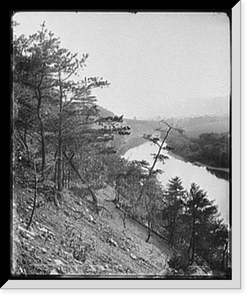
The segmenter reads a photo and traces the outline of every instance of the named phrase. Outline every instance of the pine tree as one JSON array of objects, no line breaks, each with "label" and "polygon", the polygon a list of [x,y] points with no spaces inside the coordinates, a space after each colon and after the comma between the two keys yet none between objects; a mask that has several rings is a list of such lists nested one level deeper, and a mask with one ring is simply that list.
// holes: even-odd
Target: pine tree
[{"label": "pine tree", "polygon": [[[40,144],[41,162],[39,171],[41,176],[39,181],[43,182],[54,168],[55,193],[59,199],[64,185],[66,165],[81,165],[83,170],[84,162],[87,167],[92,165],[91,172],[84,170],[85,177],[90,174],[94,174],[99,164],[99,154],[104,155],[109,152],[114,152],[107,144],[113,137],[113,133],[127,134],[129,129],[124,125],[122,117],[102,118],[96,105],[96,99],[92,94],[93,89],[109,86],[108,82],[98,77],[91,77],[77,80],[77,76],[80,70],[84,68],[89,54],[79,55],[60,46],[60,39],[55,37],[53,33],[48,30],[43,22],[40,30],[27,38],[23,35],[13,40],[13,57],[14,67],[13,78],[15,84],[29,89],[29,94],[32,101],[36,103],[35,108],[39,136],[38,140]],[[19,124],[19,128],[23,127],[22,140],[23,144],[27,149],[26,138],[27,127]],[[90,191],[90,180],[94,182],[97,178],[85,179],[81,176],[83,180],[88,183]],[[23,98],[23,103],[18,108],[20,113],[25,110]],[[74,154],[74,160],[79,159],[76,164],[68,158]],[[82,170],[75,168],[78,179]],[[31,123],[26,117],[26,124]],[[63,151],[70,156],[64,156]],[[121,126],[114,126],[117,122]],[[54,150],[54,159],[51,158]]]},{"label": "pine tree", "polygon": [[214,201],[207,198],[207,193],[203,190],[196,184],[192,183],[189,193],[189,197],[185,203],[185,214],[187,218],[188,223],[190,232],[189,240],[188,253],[191,263],[194,262],[196,251],[198,254],[202,250],[202,246],[205,241],[207,241],[207,238],[211,229],[211,226],[216,219],[218,210],[216,205],[214,205]]},{"label": "pine tree", "polygon": [[185,198],[185,191],[182,185],[182,182],[180,178],[176,176],[169,181],[166,192],[165,193],[165,208],[163,212],[165,218],[167,223],[167,228],[169,236],[169,243],[172,244],[174,243],[175,236],[179,226],[179,216],[182,212]]}]

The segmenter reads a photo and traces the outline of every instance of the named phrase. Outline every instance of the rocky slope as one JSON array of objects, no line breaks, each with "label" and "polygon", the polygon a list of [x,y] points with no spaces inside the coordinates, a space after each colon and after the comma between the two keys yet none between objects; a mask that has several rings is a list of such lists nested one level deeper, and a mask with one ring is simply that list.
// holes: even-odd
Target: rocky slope
[{"label": "rocky slope", "polygon": [[33,203],[33,189],[16,187],[13,192],[13,223],[12,272],[13,276],[31,276],[92,277],[130,277],[137,278],[145,276],[162,276],[168,274],[167,262],[170,252],[164,241],[153,240],[146,244],[143,230],[129,218],[123,218],[123,213],[115,207],[114,203],[110,201],[113,197],[113,192],[110,187],[97,191],[101,209],[99,216],[94,213],[92,203],[88,197],[82,196],[74,190],[64,190],[61,206],[57,210],[53,203],[46,198],[46,194],[41,191],[38,195],[36,208],[32,223],[28,231],[26,228],[31,214]]}]

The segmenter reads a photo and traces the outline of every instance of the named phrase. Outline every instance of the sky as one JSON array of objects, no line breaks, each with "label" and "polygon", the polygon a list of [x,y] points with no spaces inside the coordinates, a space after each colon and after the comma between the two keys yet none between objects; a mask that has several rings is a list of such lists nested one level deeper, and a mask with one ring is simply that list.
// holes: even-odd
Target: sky
[{"label": "sky", "polygon": [[[190,101],[203,103],[210,98],[219,98],[221,102],[227,101],[230,93],[230,68],[229,19],[225,13],[181,13],[153,12],[136,14],[119,12],[114,13],[94,12],[28,12],[18,12],[12,18],[19,23],[14,32],[16,36],[23,34],[28,36],[39,30],[41,24],[45,21],[46,27],[61,39],[61,46],[79,54],[89,54],[85,69],[81,72],[80,76],[95,76],[102,77],[111,84],[108,88],[94,91],[98,100],[98,104],[118,115],[123,115],[127,118],[136,117],[140,119],[160,117],[170,117],[183,114],[188,116],[197,115],[197,105],[185,105]],[[208,111],[211,115],[211,106]]]}]

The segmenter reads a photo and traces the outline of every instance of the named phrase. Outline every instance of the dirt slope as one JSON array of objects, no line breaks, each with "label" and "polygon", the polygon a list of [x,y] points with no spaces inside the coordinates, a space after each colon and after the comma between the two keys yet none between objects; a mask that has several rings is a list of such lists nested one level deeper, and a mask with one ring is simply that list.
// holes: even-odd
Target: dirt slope
[{"label": "dirt slope", "polygon": [[126,219],[126,226],[112,202],[105,201],[111,199],[111,189],[102,190],[98,192],[100,203],[105,208],[101,210],[100,216],[95,215],[92,209],[92,204],[88,198],[79,197],[71,191],[65,189],[60,209],[56,209],[52,202],[48,202],[43,194],[39,194],[33,221],[29,229],[25,229],[32,211],[33,190],[28,188],[15,188],[13,206],[13,241],[12,274],[19,276],[33,275],[71,276],[120,277],[125,275],[134,277],[164,275],[167,269],[166,262],[169,255],[169,248],[153,236],[153,244],[144,242],[145,237],[143,229],[130,220]]}]

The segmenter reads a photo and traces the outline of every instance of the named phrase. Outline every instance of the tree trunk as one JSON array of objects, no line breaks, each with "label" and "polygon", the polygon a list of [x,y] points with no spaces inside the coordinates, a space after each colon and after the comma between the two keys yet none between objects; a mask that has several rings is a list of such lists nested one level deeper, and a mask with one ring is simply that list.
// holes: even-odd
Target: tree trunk
[{"label": "tree trunk", "polygon": [[37,190],[37,178],[36,165],[34,160],[34,178],[35,182],[34,193],[33,203],[33,207],[29,222],[26,228],[28,230],[32,222],[35,211],[36,206]]},{"label": "tree trunk", "polygon": [[59,207],[58,199],[57,190],[57,175],[58,171],[57,173],[58,167],[57,168],[58,163],[57,154],[58,154],[58,150],[57,148],[55,154],[54,159],[55,163],[54,168],[54,203],[57,208]]},{"label": "tree trunk", "polygon": [[195,219],[193,216],[192,232],[191,236],[190,243],[188,250],[189,258],[190,256],[190,250],[192,254],[191,255],[191,263],[195,262],[194,261],[195,249]]},{"label": "tree trunk", "polygon": [[67,167],[67,188],[69,189],[70,188],[71,174],[71,168],[70,167],[71,166]]},{"label": "tree trunk", "polygon": [[222,263],[221,264],[224,271],[225,269],[226,271],[227,267],[225,263],[226,252],[228,248],[228,242],[226,242],[222,255]]},{"label": "tree trunk", "polygon": [[173,242],[174,228],[174,223],[171,223],[170,230],[169,242],[168,242],[171,246]]},{"label": "tree trunk", "polygon": [[41,154],[42,158],[41,169],[41,173],[42,181],[44,178],[44,172],[46,160],[45,155],[45,141],[44,126],[43,121],[41,115],[41,105],[42,97],[41,92],[39,88],[37,88],[37,94],[36,92],[37,98],[37,102],[38,100],[37,107],[37,116],[39,123],[40,128],[41,144]]},{"label": "tree trunk", "polygon": [[60,95],[59,112],[59,116],[58,135],[58,169],[57,184],[57,188],[59,195],[61,195],[62,189],[62,108],[63,96],[62,89],[61,76],[59,72],[59,83]]},{"label": "tree trunk", "polygon": [[151,235],[151,231],[149,227],[148,229],[148,235],[146,241],[146,243],[148,243]]},{"label": "tree trunk", "polygon": [[151,222],[152,221],[148,222],[148,234],[145,242],[148,243],[151,236]]},{"label": "tree trunk", "polygon": [[71,157],[70,159],[65,152],[66,151],[62,151],[63,154],[67,161],[70,165],[81,181],[84,186],[89,192],[92,198],[94,205],[95,205],[96,213],[99,214],[98,203],[98,202],[97,198],[95,194],[88,184],[87,182],[81,175],[74,164]]},{"label": "tree trunk", "polygon": [[62,162],[62,188],[66,187],[66,182],[67,184],[66,179],[66,166],[64,162],[64,159]]},{"label": "tree trunk", "polygon": [[170,125],[169,128],[167,131],[163,140],[159,146],[159,148],[156,156],[154,160],[152,165],[149,170],[148,176],[143,184],[138,197],[137,202],[139,203],[141,201],[143,194],[144,191],[146,187],[147,186],[153,172],[156,164],[160,155],[161,151],[163,148],[163,146],[172,128]]}]

